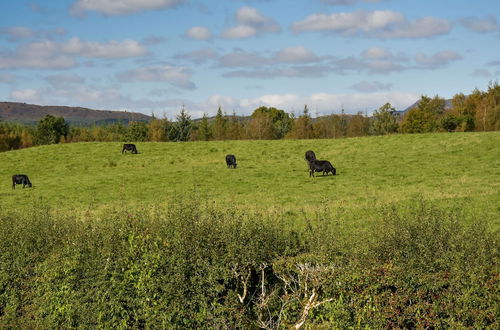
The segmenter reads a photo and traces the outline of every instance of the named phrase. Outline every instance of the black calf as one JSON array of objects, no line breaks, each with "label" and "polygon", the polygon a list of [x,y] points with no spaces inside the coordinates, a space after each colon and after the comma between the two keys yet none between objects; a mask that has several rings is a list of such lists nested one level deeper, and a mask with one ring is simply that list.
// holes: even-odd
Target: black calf
[{"label": "black calf", "polygon": [[12,178],[12,188],[15,189],[15,185],[18,184],[23,184],[23,188],[25,188],[26,184],[28,187],[32,187],[32,184],[29,179],[27,175],[21,174],[17,174],[19,175],[13,175]]},{"label": "black calf", "polygon": [[135,144],[124,144],[122,150],[122,155],[125,151],[129,151],[134,154],[137,154],[138,152],[136,147]]},{"label": "black calf", "polygon": [[237,167],[236,160],[235,156],[231,154],[227,155],[226,156],[226,163],[228,168],[232,168],[231,167],[235,168]]}]

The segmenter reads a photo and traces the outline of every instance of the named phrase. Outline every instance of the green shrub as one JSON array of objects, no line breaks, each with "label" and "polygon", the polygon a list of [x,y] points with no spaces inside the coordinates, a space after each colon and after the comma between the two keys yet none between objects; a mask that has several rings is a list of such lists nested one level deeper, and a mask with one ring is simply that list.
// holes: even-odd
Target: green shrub
[{"label": "green shrub", "polygon": [[79,327],[90,328],[254,328],[259,327],[278,328],[302,326],[333,328],[430,327],[498,327],[498,269],[499,253],[497,236],[482,223],[452,210],[443,209],[420,200],[404,208],[384,207],[368,228],[355,228],[347,222],[349,215],[341,212],[320,211],[312,217],[276,212],[258,213],[220,207],[209,201],[172,200],[168,205],[151,209],[109,210],[81,218],[56,213],[36,203],[31,211],[0,215],[0,327],[57,328]]}]

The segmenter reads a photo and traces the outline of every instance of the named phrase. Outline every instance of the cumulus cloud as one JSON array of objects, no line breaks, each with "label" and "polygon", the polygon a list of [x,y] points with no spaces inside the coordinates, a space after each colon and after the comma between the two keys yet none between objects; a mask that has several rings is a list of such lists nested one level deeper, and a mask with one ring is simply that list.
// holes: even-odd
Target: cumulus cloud
[{"label": "cumulus cloud", "polygon": [[260,35],[264,33],[275,33],[281,31],[279,24],[272,18],[262,15],[257,9],[250,7],[241,7],[236,14],[236,25],[225,30],[222,34],[223,37],[229,39],[238,39],[247,38]]},{"label": "cumulus cloud", "polygon": [[0,36],[6,36],[9,41],[14,42],[18,42],[22,40],[36,38],[41,38],[50,39],[54,37],[58,37],[66,34],[66,30],[63,28],[59,28],[47,30],[34,30],[30,28],[22,26],[14,26],[16,27],[11,27],[0,29]]},{"label": "cumulus cloud", "polygon": [[257,53],[253,53],[240,50],[235,51],[221,56],[218,60],[218,67],[255,67],[264,65],[272,63],[270,59],[264,56]]},{"label": "cumulus cloud", "polygon": [[277,62],[292,63],[302,63],[315,62],[320,59],[311,51],[302,46],[298,46],[296,47],[291,47],[285,48],[280,51],[276,54],[275,58]]},{"label": "cumulus cloud", "polygon": [[104,43],[84,41],[79,38],[72,38],[59,46],[63,53],[86,57],[101,58],[124,58],[142,56],[148,54],[147,49],[138,42],[134,40],[115,41],[114,40]]},{"label": "cumulus cloud", "polygon": [[175,67],[168,65],[160,65],[154,66],[144,67],[119,73],[117,75],[118,79],[123,82],[139,81],[162,82],[167,82],[176,87],[191,90],[196,88],[196,85],[190,80],[191,74],[187,68],[181,67]]},{"label": "cumulus cloud", "polygon": [[34,102],[38,101],[42,99],[42,94],[39,90],[33,89],[21,89],[19,90],[15,90],[11,91],[10,96],[9,96],[11,100],[23,102]]},{"label": "cumulus cloud", "polygon": [[442,68],[454,61],[461,59],[461,55],[453,51],[443,51],[430,55],[419,53],[413,58],[403,53],[393,53],[388,49],[380,47],[372,47],[365,50],[358,56],[337,57],[329,56],[318,56],[303,47],[292,47],[281,50],[269,57],[265,57],[259,54],[243,52],[242,51],[225,55],[220,58],[225,60],[220,62],[218,66],[228,68],[243,68],[223,73],[223,77],[232,78],[271,79],[284,77],[291,78],[315,78],[324,77],[332,73],[345,75],[350,73],[385,74],[414,69],[424,69],[429,70]]},{"label": "cumulus cloud", "polygon": [[71,14],[77,16],[81,16],[88,11],[94,11],[108,16],[119,15],[123,15],[151,10],[171,8],[183,3],[187,0],[109,0],[77,0],[71,8]]},{"label": "cumulus cloud", "polygon": [[49,40],[45,40],[19,45],[15,51],[7,52],[0,52],[0,69],[25,68],[58,69],[63,69],[72,67],[77,64],[76,58],[80,57],[114,59],[143,56],[148,53],[146,48],[138,42],[133,40],[101,42],[84,41],[78,38],[72,38],[64,42],[60,43]]},{"label": "cumulus cloud", "polygon": [[425,17],[414,21],[410,21],[401,13],[388,10],[378,10],[374,11],[362,11],[335,13],[330,15],[324,14],[314,14],[301,21],[296,22],[292,25],[292,29],[295,33],[312,32],[322,32],[337,33],[349,36],[359,36],[374,37],[383,39],[398,38],[425,38],[448,33],[451,29],[451,23],[446,20],[432,17]]},{"label": "cumulus cloud", "polygon": [[415,62],[422,68],[427,69],[434,69],[446,66],[451,62],[459,60],[463,58],[461,55],[456,52],[452,51],[442,51],[430,56],[420,53],[416,54],[415,58]]},{"label": "cumulus cloud", "polygon": [[209,29],[205,27],[196,26],[191,28],[186,31],[185,36],[191,39],[202,40],[208,40],[212,39],[212,35]]},{"label": "cumulus cloud", "polygon": [[491,15],[484,18],[472,17],[464,17],[459,20],[460,24],[469,30],[481,33],[485,32],[498,31],[500,30],[500,24],[497,22],[496,17]]},{"label": "cumulus cloud", "polygon": [[180,53],[174,56],[175,59],[185,60],[198,64],[204,63],[211,60],[215,59],[217,56],[217,54],[213,49],[209,48],[204,48],[200,49],[189,52],[184,53]]}]

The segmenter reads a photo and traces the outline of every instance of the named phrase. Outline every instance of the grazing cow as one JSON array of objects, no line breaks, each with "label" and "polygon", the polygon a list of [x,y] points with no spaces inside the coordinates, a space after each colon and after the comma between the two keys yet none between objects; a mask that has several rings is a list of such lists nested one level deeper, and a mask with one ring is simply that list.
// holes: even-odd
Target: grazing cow
[{"label": "grazing cow", "polygon": [[329,161],[325,160],[313,160],[308,162],[309,164],[309,170],[310,176],[314,177],[314,172],[323,172],[323,175],[328,175],[329,171],[330,173],[331,171],[332,175],[336,175],[336,170]]},{"label": "grazing cow", "polygon": [[125,151],[129,151],[133,154],[137,154],[138,152],[136,147],[135,144],[124,144],[122,150],[122,155]]},{"label": "grazing cow", "polygon": [[29,179],[27,175],[22,174],[12,175],[12,188],[15,189],[15,185],[18,184],[23,184],[23,187],[24,189],[27,184],[28,187],[32,187],[32,184]]},{"label": "grazing cow", "polygon": [[237,167],[236,160],[235,156],[231,154],[227,154],[229,155],[226,155],[226,163],[228,168],[231,168],[231,165],[234,169],[235,168]]},{"label": "grazing cow", "polygon": [[315,153],[311,150],[307,150],[309,151],[306,151],[305,156],[305,160],[309,162],[309,161],[313,160],[317,160],[316,159]]}]

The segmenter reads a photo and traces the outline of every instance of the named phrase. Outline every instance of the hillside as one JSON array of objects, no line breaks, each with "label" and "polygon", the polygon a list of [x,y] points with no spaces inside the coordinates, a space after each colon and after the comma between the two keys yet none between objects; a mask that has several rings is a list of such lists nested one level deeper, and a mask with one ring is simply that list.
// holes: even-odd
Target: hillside
[{"label": "hillside", "polygon": [[[43,198],[46,202],[59,208],[85,207],[91,204],[96,208],[127,204],[157,204],[173,196],[207,197],[222,204],[262,209],[273,207],[314,210],[326,206],[334,208],[340,206],[355,209],[371,208],[374,203],[398,203],[413,199],[417,195],[434,200],[471,199],[470,206],[480,206],[486,212],[499,212],[493,205],[500,204],[498,168],[500,132],[483,133],[422,134],[340,139],[304,140],[222,141],[186,143],[162,142],[136,143],[139,155],[121,154],[121,143],[78,143],[42,146],[3,153],[0,162],[0,177],[3,183],[0,187],[0,196],[6,208],[14,207],[27,198]],[[338,176],[309,178],[303,152],[310,149],[314,150],[318,158],[330,160],[337,169]],[[11,175],[20,173],[28,174],[34,185],[34,189],[12,189],[9,182]],[[229,152],[236,155],[238,166],[236,170],[228,170],[223,159]]]},{"label": "hillside", "polygon": [[141,113],[122,111],[96,110],[79,107],[57,106],[43,106],[31,104],[11,102],[0,102],[0,120],[28,124],[34,124],[44,116],[48,114],[59,117],[64,117],[70,124],[77,125],[85,125],[100,124],[118,122],[128,123],[130,121],[148,121],[152,118]]}]

